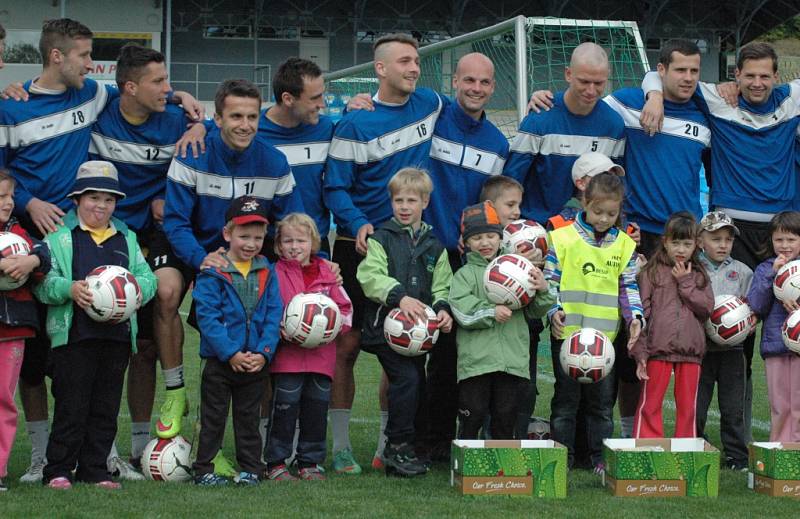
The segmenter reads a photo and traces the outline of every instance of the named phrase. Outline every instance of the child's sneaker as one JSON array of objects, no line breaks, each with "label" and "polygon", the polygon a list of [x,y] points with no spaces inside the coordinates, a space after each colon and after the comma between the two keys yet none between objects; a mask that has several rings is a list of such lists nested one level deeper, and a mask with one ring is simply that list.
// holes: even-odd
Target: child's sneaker
[{"label": "child's sneaker", "polygon": [[186,394],[186,388],[183,387],[175,389],[168,389],[166,392],[165,400],[160,409],[160,416],[156,424],[156,432],[158,437],[166,439],[174,437],[180,433],[182,417],[188,415],[188,410],[189,406]]},{"label": "child's sneaker", "polygon": [[107,460],[107,467],[109,472],[114,476],[116,476],[123,480],[132,481],[142,481],[146,478],[129,463],[117,455]]},{"label": "child's sneaker", "polygon": [[3,492],[8,490],[8,488],[1,478],[0,479],[0,492]]},{"label": "child's sneaker", "polygon": [[334,454],[333,467],[336,473],[341,474],[349,474],[356,475],[361,474],[362,470],[361,466],[356,461],[350,448],[345,448]]},{"label": "child's sneaker", "polygon": [[296,481],[299,479],[290,473],[285,464],[281,464],[267,469],[266,478],[270,480],[279,481]]},{"label": "child's sneaker", "polygon": [[230,462],[224,455],[221,450],[217,454],[212,460],[212,463],[214,467],[214,473],[220,476],[227,478],[234,478],[238,473]]},{"label": "child's sneaker", "polygon": [[42,481],[43,477],[43,470],[46,464],[46,460],[41,459],[39,460],[32,460],[31,464],[26,471],[20,478],[20,482],[25,483],[37,483]]},{"label": "child's sneaker", "polygon": [[376,456],[375,454],[371,463],[371,467],[375,470],[383,470],[385,467],[384,462],[382,456],[380,456],[376,454]]},{"label": "child's sneaker", "polygon": [[299,471],[299,479],[308,481],[319,480],[326,480],[326,476],[324,474],[324,470],[318,465],[313,465],[313,466],[301,468]]},{"label": "child's sneaker", "polygon": [[94,484],[95,487],[104,489],[113,490],[118,490],[122,488],[122,486],[120,483],[109,480],[104,480]]},{"label": "child's sneaker", "polygon": [[72,488],[72,485],[69,479],[65,477],[57,477],[50,480],[47,484],[47,486],[52,489],[61,490],[68,490]]},{"label": "child's sneaker", "polygon": [[201,475],[195,476],[194,483],[199,486],[224,486],[230,483],[228,479],[212,472]]},{"label": "child's sneaker", "polygon": [[596,464],[595,464],[593,468],[593,472],[595,475],[602,476],[605,472],[605,464],[601,462]]},{"label": "child's sneaker", "polygon": [[387,443],[384,453],[384,462],[387,475],[396,475],[406,477],[412,477],[426,474],[427,470],[423,463],[418,459],[415,453],[414,448],[411,444],[405,442],[398,445]]},{"label": "child's sneaker", "polygon": [[259,479],[257,474],[243,471],[234,477],[234,481],[237,485],[244,486],[253,486],[259,484]]}]

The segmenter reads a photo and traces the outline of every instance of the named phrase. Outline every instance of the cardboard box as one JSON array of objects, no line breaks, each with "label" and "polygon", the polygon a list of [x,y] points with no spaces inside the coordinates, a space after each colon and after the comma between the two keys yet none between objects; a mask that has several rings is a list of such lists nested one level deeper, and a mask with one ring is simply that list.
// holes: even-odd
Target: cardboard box
[{"label": "cardboard box", "polygon": [[749,487],[760,493],[775,497],[791,497],[800,498],[800,443],[784,442],[752,442],[749,448],[749,466],[750,470]]},{"label": "cardboard box", "polygon": [[604,441],[604,460],[605,466],[604,483],[615,496],[655,496],[659,497],[690,496],[717,497],[719,485],[720,455],[718,450],[701,438],[674,438],[670,439],[608,439]]},{"label": "cardboard box", "polygon": [[455,487],[464,495],[510,495],[561,498],[566,498],[567,448],[551,440],[453,440],[451,448],[451,486]]}]

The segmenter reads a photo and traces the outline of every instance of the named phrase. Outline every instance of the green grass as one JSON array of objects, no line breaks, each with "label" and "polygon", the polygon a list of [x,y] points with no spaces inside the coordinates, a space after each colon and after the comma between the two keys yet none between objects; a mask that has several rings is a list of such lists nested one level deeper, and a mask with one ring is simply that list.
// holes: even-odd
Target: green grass
[{"label": "green grass", "polygon": [[[54,492],[37,485],[22,485],[16,481],[28,465],[29,445],[22,420],[9,465],[10,491],[0,495],[0,517],[108,517],[217,517],[221,516],[328,517],[495,517],[508,514],[518,517],[693,517],[796,517],[799,509],[796,501],[761,496],[746,489],[746,475],[725,470],[721,472],[719,498],[614,498],[602,487],[599,479],[587,471],[575,470],[568,474],[568,499],[548,500],[494,496],[474,498],[460,496],[449,485],[449,469],[439,465],[427,476],[410,480],[389,478],[368,468],[359,477],[333,476],[326,482],[265,483],[256,488],[202,489],[189,484],[125,483],[122,491],[113,493],[78,484],[71,492]],[[356,367],[358,385],[351,428],[352,441],[357,459],[367,467],[374,451],[378,427],[376,394],[380,368],[373,355],[361,354]],[[763,363],[757,358],[754,367],[754,438],[767,439],[769,414]],[[548,417],[552,385],[552,368],[546,338],[539,353],[540,393],[535,414]],[[195,404],[198,390],[199,360],[197,356],[197,334],[189,329],[185,357],[188,388]],[[120,419],[120,451],[128,453],[129,417],[124,403]],[[708,429],[713,443],[719,447],[718,416],[711,416]],[[226,437],[226,454],[233,460],[233,441],[230,432]],[[674,412],[668,408],[665,413],[668,433],[674,423]]]}]

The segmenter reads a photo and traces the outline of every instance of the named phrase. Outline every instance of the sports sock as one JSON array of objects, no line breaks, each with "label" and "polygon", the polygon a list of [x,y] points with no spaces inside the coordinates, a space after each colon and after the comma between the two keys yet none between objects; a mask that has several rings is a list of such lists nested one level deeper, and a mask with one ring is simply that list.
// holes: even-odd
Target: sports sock
[{"label": "sports sock", "polygon": [[180,388],[184,386],[184,382],[183,365],[180,365],[174,368],[162,369],[162,373],[165,381],[166,387],[168,390],[172,389],[176,389]]},{"label": "sports sock", "polygon": [[131,422],[131,458],[137,459],[140,458],[146,446],[150,440],[150,431],[151,425],[149,421],[147,422]]},{"label": "sports sock", "polygon": [[43,420],[41,421],[26,421],[26,429],[31,445],[31,463],[32,465],[45,459],[49,436],[48,429],[48,420]]},{"label": "sports sock", "polygon": [[334,454],[346,448],[351,448],[349,436],[349,424],[351,413],[351,409],[329,409],[329,417],[333,438],[333,446],[332,450]]},{"label": "sports sock", "polygon": [[621,433],[622,438],[631,438],[633,435],[634,420],[634,416],[625,416],[620,417]]},{"label": "sports sock", "polygon": [[383,455],[387,440],[385,433],[385,429],[388,422],[388,411],[380,411],[380,425],[378,437],[378,442],[375,453],[375,457],[382,457]]}]

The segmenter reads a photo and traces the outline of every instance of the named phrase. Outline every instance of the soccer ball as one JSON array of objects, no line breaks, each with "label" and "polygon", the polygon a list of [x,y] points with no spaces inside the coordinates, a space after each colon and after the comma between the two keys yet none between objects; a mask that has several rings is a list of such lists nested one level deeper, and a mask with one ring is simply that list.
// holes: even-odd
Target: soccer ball
[{"label": "soccer ball", "polygon": [[715,305],[711,315],[704,325],[707,336],[716,344],[726,346],[732,346],[741,343],[752,332],[757,320],[748,304],[743,301],[738,297],[731,295],[720,295],[715,297]]},{"label": "soccer ball", "polygon": [[531,417],[528,424],[527,435],[528,439],[533,440],[546,440],[551,439],[551,429],[549,421],[538,417]]},{"label": "soccer ball", "polygon": [[283,315],[282,326],[285,338],[289,341],[305,348],[315,348],[322,345],[327,344],[336,339],[341,329],[342,319],[338,305],[326,295],[317,293],[301,293],[294,296],[287,305]]},{"label": "soccer ball", "polygon": [[146,479],[159,481],[180,482],[191,480],[192,475],[192,465],[190,460],[191,446],[181,435],[168,439],[156,438],[149,442],[144,449],[141,459],[142,472]]},{"label": "soccer ball", "polygon": [[785,346],[791,351],[800,355],[800,310],[794,310],[787,318],[782,327],[782,338]]},{"label": "soccer ball", "polygon": [[[14,233],[8,232],[0,232],[0,257],[3,258],[14,255],[27,256],[30,252],[29,244],[20,236]],[[0,290],[5,291],[16,289],[24,284],[29,279],[27,275],[20,279],[16,280],[4,274],[0,274]]]},{"label": "soccer ball", "polygon": [[96,321],[117,324],[128,320],[140,306],[142,301],[142,294],[138,283],[133,275],[125,268],[113,265],[104,265],[94,269],[87,275],[86,280],[93,297],[93,302],[86,310],[89,317]]},{"label": "soccer ball", "polygon": [[563,371],[570,377],[581,383],[588,384],[600,381],[611,372],[615,361],[615,352],[613,344],[605,334],[593,328],[582,328],[571,335],[563,341],[560,351],[559,359]]},{"label": "soccer ball", "polygon": [[494,303],[505,305],[514,310],[526,306],[534,298],[536,290],[529,284],[529,272],[535,267],[528,259],[516,254],[507,254],[495,258],[487,267],[484,273],[484,286],[489,300]]},{"label": "soccer ball", "polygon": [[783,302],[794,301],[800,300],[800,260],[795,260],[787,263],[779,269],[774,278],[773,287],[773,292],[776,298]]},{"label": "soccer ball", "polygon": [[534,221],[521,219],[512,222],[505,226],[503,233],[503,249],[509,253],[523,254],[535,248],[540,249],[543,259],[547,252],[548,247],[547,240],[547,233],[544,227]]},{"label": "soccer ball", "polygon": [[412,357],[422,355],[428,352],[438,340],[439,332],[438,326],[439,320],[435,313],[430,307],[426,307],[427,322],[412,321],[398,308],[391,310],[384,320],[384,336],[391,349],[402,355]]}]

